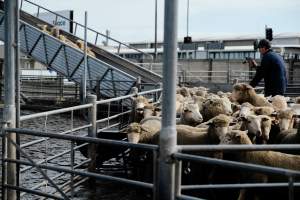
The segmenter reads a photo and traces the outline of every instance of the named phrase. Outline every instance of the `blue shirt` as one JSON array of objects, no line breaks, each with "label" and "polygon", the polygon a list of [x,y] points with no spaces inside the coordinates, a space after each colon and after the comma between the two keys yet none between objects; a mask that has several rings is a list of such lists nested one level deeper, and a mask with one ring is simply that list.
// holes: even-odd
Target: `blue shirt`
[{"label": "blue shirt", "polygon": [[281,56],[274,52],[270,49],[263,56],[261,62],[261,66],[258,66],[257,69],[255,76],[251,82],[250,83],[251,86],[254,87],[262,80],[260,79],[264,79],[265,85],[265,96],[285,95],[284,94],[286,90],[287,82],[287,81],[285,64],[283,59]]}]

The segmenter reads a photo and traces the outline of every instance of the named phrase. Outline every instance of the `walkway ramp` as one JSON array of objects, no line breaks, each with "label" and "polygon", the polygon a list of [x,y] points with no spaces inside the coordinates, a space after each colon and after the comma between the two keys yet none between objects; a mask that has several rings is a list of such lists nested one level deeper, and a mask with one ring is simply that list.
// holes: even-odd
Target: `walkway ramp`
[{"label": "walkway ramp", "polygon": [[[39,28],[42,25],[47,25],[49,28],[53,26],[25,12],[21,11],[20,16],[20,50],[25,54],[29,56],[72,81],[80,83],[84,69],[84,54],[82,50],[72,44],[79,40],[83,42],[83,39],[64,31],[60,30],[60,34],[69,41],[71,41],[71,44],[61,40],[47,32],[43,31]],[[140,77],[143,82],[156,84],[162,81],[162,77],[127,60],[98,47],[88,42],[88,48],[96,55],[94,56],[88,55],[87,62],[87,85],[88,89],[95,89],[98,82],[100,82],[100,91],[101,95],[108,98],[125,95],[129,93],[131,89],[136,83],[137,78]],[[4,41],[4,16],[3,5],[1,5],[0,16],[0,40]]]}]

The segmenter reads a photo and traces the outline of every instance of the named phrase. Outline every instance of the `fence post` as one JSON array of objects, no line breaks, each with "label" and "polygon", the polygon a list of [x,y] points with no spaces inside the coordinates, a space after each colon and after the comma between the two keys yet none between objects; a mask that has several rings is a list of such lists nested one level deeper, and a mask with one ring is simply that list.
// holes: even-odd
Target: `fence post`
[{"label": "fence post", "polygon": [[[88,119],[90,124],[92,124],[92,126],[88,128],[88,136],[91,137],[96,138],[97,136],[97,122],[96,124],[97,116],[97,109],[96,98],[98,98],[94,95],[88,95],[87,98],[88,103],[92,103],[94,105],[88,109]],[[88,154],[91,161],[89,165],[88,169],[90,172],[94,172],[96,168],[96,144],[89,144],[88,149]]]},{"label": "fence post", "polygon": [[[5,15],[4,31],[4,35],[5,43],[4,41],[5,49],[4,47],[5,55],[5,60],[4,64],[5,68],[4,83],[5,88],[3,118],[3,120],[9,128],[16,128],[16,114],[15,91],[15,85],[16,59],[18,49],[18,45],[16,45],[16,33],[18,33],[18,27],[16,23],[16,19],[18,8],[18,0],[12,0],[10,1],[4,1]],[[17,186],[17,171],[16,164],[9,162],[7,165],[7,174],[5,174],[7,177],[7,184],[13,186]],[[16,148],[10,141],[6,147],[7,158],[15,160],[16,158]],[[16,190],[8,189],[6,187],[4,193],[8,192],[6,198],[10,200],[17,200],[17,194]],[[7,136],[10,140],[16,143],[16,133],[9,133]]]},{"label": "fence post", "polygon": [[165,1],[164,34],[164,51],[163,82],[163,93],[162,116],[162,125],[161,132],[159,138],[159,163],[157,177],[158,191],[158,200],[175,200],[175,160],[171,158],[173,154],[177,152],[177,145],[176,122],[176,111],[175,107],[176,95],[176,88],[177,66],[177,29],[178,7],[178,0],[171,1]]}]

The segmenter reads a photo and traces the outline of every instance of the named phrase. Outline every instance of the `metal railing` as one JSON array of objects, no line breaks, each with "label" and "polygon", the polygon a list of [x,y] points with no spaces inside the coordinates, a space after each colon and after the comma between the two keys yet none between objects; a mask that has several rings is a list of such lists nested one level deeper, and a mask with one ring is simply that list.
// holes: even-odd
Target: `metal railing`
[{"label": "metal railing", "polygon": [[[199,189],[201,190],[206,189],[230,189],[265,188],[273,188],[284,187],[288,188],[289,193],[287,194],[289,200],[294,200],[294,187],[299,187],[300,183],[295,181],[296,178],[300,177],[300,171],[286,169],[266,166],[248,163],[239,162],[235,161],[223,160],[215,158],[196,155],[191,155],[191,152],[224,152],[259,151],[266,150],[264,151],[274,150],[278,151],[283,150],[295,150],[300,149],[300,144],[293,145],[289,144],[287,145],[178,145],[178,153],[173,154],[174,159],[178,162],[176,172],[176,177],[181,177],[182,169],[182,161],[194,162],[199,163],[205,163],[210,165],[236,169],[241,170],[245,170],[247,173],[252,172],[256,172],[264,174],[273,175],[279,175],[287,178],[287,182],[263,183],[256,183],[214,184],[190,185],[181,185],[180,179],[176,184],[177,192],[177,199],[188,200],[193,199],[197,200],[198,198],[187,195],[183,195],[180,193],[184,190],[185,191]],[[179,153],[182,151],[188,151],[190,154],[184,153]]]},{"label": "metal railing", "polygon": [[[300,187],[300,182],[295,182],[295,178],[300,177],[300,171],[290,170],[252,164],[218,159],[196,155],[190,155],[191,151],[197,152],[208,151],[212,152],[217,151],[251,151],[274,150],[300,150],[300,145],[178,145],[178,151],[189,151],[189,154],[183,153],[177,153],[173,154],[174,160],[171,162],[176,162],[176,186],[177,190],[175,195],[177,199],[183,199],[187,200],[192,199],[201,199],[188,195],[181,195],[182,191],[205,189],[227,189],[263,188],[261,187],[270,188],[286,187],[289,191],[288,196],[290,200],[294,200],[294,187]],[[73,168],[50,166],[42,163],[36,163],[16,144],[14,144],[17,148],[28,161],[7,159],[8,158],[1,158],[5,162],[18,163],[18,164],[37,168],[39,171],[46,170],[68,173],[74,175],[92,178],[100,180],[107,180],[139,187],[147,189],[151,189],[154,197],[157,190],[157,182],[159,178],[156,171],[157,165],[158,146],[145,144],[134,144],[122,141],[118,141],[95,138],[69,135],[64,135],[53,133],[49,133],[20,129],[5,129],[5,133],[1,135],[4,139],[8,133],[13,132],[23,135],[28,135],[41,137],[54,138],[62,140],[72,141],[72,145],[76,141],[87,142],[90,144],[108,144],[150,151],[153,153],[153,182],[151,183],[96,173],[92,172],[84,171]],[[280,175],[287,178],[287,182],[265,183],[223,184],[181,185],[182,161],[205,163],[213,165],[237,169],[266,174],[276,175]],[[37,195],[54,199],[71,199],[63,191],[56,187],[57,190],[63,197],[58,196],[53,194],[49,194],[29,189],[19,187],[15,187],[5,184],[1,187],[18,190]],[[3,139],[3,145],[5,145],[7,140]],[[52,180],[45,175],[43,176],[49,180]],[[75,150],[72,147],[71,152]],[[55,187],[55,183],[50,183],[54,185]]]},{"label": "metal railing", "polygon": [[[102,180],[110,180],[123,182],[148,188],[152,185],[148,183],[140,183],[134,180],[130,181],[123,178],[112,177],[95,173],[95,149],[89,158],[76,160],[75,151],[86,146],[89,148],[95,148],[92,144],[103,143],[115,145],[119,144],[126,147],[132,146],[124,141],[119,141],[96,138],[96,135],[113,128],[117,130],[122,129],[122,121],[127,125],[131,106],[131,97],[138,95],[143,95],[157,99],[160,95],[161,89],[152,90],[106,100],[96,101],[96,96],[88,96],[89,103],[88,104],[28,115],[23,115],[20,119],[23,125],[27,122],[32,122],[38,119],[42,126],[39,131],[36,126],[30,129],[21,128],[12,130],[3,130],[3,138],[2,142],[3,147],[9,144],[14,145],[21,155],[21,160],[10,160],[5,157],[6,153],[4,148],[2,154],[2,160],[3,174],[6,174],[6,163],[10,162],[19,164],[23,167],[20,170],[20,176],[31,174],[30,170],[36,170],[41,173],[45,180],[35,185],[30,185],[30,187],[6,185],[6,176],[2,176],[2,186],[4,197],[6,189],[21,191],[21,197],[27,194],[31,194],[54,199],[70,199],[63,190],[70,191],[72,196],[75,185],[78,184],[75,179],[81,182],[87,177],[99,178]],[[6,138],[10,131],[18,132],[21,135],[34,136],[39,137],[18,145],[13,143],[9,143]],[[52,131],[60,131],[51,133],[51,126],[47,123],[54,123],[49,120],[56,115],[71,116],[69,121],[64,119],[63,123],[67,123],[66,127],[62,130],[58,127],[52,127]],[[67,149],[60,152],[50,152],[56,149],[51,147],[51,138],[70,141],[70,145]],[[29,147],[40,145],[45,145],[45,157],[38,159],[28,155]],[[75,116],[77,112],[88,113],[88,121],[79,125],[74,122]],[[59,167],[56,159],[67,155],[71,162],[65,167]],[[58,185],[55,181],[59,178],[66,176],[66,172],[70,177],[66,183]],[[52,177],[42,170],[52,170],[56,172]],[[89,171],[82,171],[82,167],[89,163]],[[98,106],[102,106],[99,115],[99,120],[96,116]],[[52,194],[46,189],[51,186],[56,192]],[[87,142],[91,143],[90,145],[84,143],[75,145],[76,141]],[[118,110],[112,109],[115,105],[119,106]],[[132,145],[134,147],[145,147],[142,145]],[[46,192],[42,192],[40,188],[45,188]],[[150,149],[157,149],[150,145]],[[61,197],[54,194],[59,193]]]},{"label": "metal railing", "polygon": [[[74,31],[73,33],[74,35],[82,38],[85,27],[84,25],[68,18],[63,16],[48,9],[30,1],[26,0],[22,0],[20,6],[21,10],[28,12],[32,10],[36,10],[36,11],[35,15],[38,19],[41,12],[47,12],[53,14],[55,21],[55,25],[59,19],[61,19],[65,20],[71,24],[72,23],[74,27]],[[116,44],[117,50],[117,54],[119,54],[122,47],[123,48],[130,49],[136,51],[136,52],[141,54],[146,58],[153,62],[153,56],[150,54],[144,52],[134,47],[129,45],[110,37],[110,36],[103,34],[91,28],[87,27],[87,32],[88,38],[87,38],[90,43],[95,45],[99,45],[99,37],[103,37],[106,40],[113,42],[113,44]],[[35,7],[30,9],[26,7]],[[93,36],[93,39],[90,37]]]}]

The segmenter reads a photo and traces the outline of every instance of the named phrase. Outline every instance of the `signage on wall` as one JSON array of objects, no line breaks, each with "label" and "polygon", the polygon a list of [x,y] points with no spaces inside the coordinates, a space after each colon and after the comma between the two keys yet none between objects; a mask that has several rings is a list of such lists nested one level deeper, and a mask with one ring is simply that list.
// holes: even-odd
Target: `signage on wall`
[{"label": "signage on wall", "polygon": [[[72,24],[73,18],[73,11],[71,10],[63,10],[54,12],[62,16],[64,17],[62,17],[56,17],[56,15],[52,13],[47,12],[43,13],[39,13],[38,19],[39,18],[42,20],[47,22],[48,23],[58,27],[63,30],[68,32],[73,33],[73,22]],[[66,17],[67,19],[65,19]]]}]

